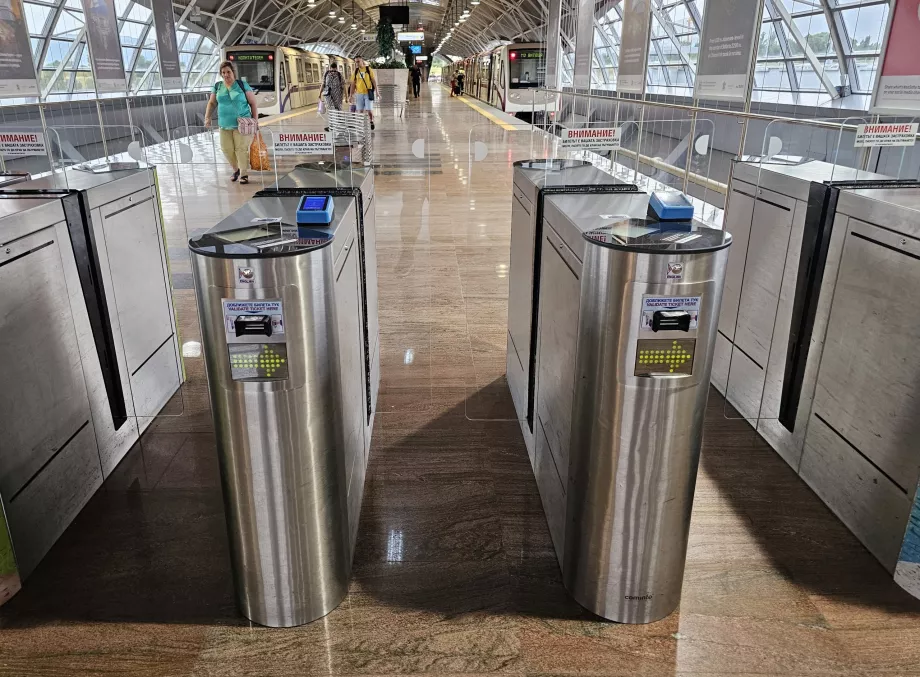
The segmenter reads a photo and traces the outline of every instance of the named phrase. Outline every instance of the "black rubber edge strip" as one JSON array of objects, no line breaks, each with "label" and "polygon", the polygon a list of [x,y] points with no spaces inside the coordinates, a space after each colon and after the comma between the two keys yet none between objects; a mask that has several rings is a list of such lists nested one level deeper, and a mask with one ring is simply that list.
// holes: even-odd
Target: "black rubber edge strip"
[{"label": "black rubber edge strip", "polygon": [[106,298],[88,197],[84,191],[73,191],[61,199],[89,321],[115,430],[119,429],[127,420],[127,409],[119,369],[110,313]]}]

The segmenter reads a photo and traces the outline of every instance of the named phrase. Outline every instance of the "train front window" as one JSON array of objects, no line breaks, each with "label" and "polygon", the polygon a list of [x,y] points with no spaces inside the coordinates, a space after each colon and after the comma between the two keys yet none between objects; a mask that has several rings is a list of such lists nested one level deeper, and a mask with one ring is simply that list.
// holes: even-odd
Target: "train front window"
[{"label": "train front window", "polygon": [[236,64],[238,78],[245,81],[257,92],[268,91],[275,91],[275,73],[274,54],[270,52],[250,52],[228,52],[228,59]]},{"label": "train front window", "polygon": [[511,49],[509,53],[509,81],[511,89],[522,88],[543,87],[545,82],[545,51],[541,49]]}]

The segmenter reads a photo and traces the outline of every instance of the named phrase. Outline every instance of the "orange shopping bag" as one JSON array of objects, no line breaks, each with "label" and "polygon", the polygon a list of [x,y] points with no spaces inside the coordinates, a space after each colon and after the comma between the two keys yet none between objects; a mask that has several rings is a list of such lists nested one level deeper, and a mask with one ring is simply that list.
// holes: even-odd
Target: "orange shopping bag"
[{"label": "orange shopping bag", "polygon": [[256,132],[250,147],[250,166],[253,171],[270,171],[270,161],[267,147],[262,137],[260,132]]}]

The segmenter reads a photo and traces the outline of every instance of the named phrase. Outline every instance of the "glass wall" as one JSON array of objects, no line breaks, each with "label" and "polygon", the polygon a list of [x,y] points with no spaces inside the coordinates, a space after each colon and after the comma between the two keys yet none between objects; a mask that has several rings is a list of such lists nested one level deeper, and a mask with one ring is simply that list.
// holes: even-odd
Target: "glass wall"
[{"label": "glass wall", "polygon": [[[889,11],[889,0],[765,0],[761,33],[757,56],[753,100],[759,102],[821,106],[841,97],[848,109],[866,109],[873,86]],[[652,0],[651,41],[649,52],[647,90],[650,94],[688,96],[692,94],[706,0]],[[622,0],[609,0],[597,13],[592,70],[592,88],[615,90],[622,15]],[[563,55],[563,83],[571,83],[573,60]]]},{"label": "glass wall", "polygon": [[[95,91],[84,27],[84,16],[80,0],[25,0],[23,6],[31,38],[32,50],[43,96],[49,101],[88,98],[95,98]],[[151,10],[132,0],[115,0],[124,62],[130,93],[160,91],[160,78],[155,46],[156,36]],[[185,87],[191,90],[206,88],[216,79],[219,51],[214,41],[207,36],[184,27],[177,27],[177,38]],[[6,99],[3,104],[21,103],[26,100]]]}]

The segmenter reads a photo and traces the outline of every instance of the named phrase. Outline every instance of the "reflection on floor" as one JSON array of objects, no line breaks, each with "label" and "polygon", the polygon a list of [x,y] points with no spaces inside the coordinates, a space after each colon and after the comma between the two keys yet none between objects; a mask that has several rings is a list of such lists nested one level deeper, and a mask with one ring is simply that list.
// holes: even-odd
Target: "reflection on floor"
[{"label": "reflection on floor", "polygon": [[[758,442],[742,422],[726,418],[718,395],[711,397],[681,609],[663,621],[643,627],[602,623],[579,608],[564,592],[525,450],[504,380],[511,162],[539,151],[539,139],[528,132],[502,130],[432,84],[400,120],[384,111],[376,129],[380,169],[377,187],[383,382],[351,590],[343,604],[323,620],[292,630],[250,627],[235,611],[214,440],[201,357],[187,357],[188,382],[173,415],[161,418],[69,529],[16,598],[0,610],[0,675],[378,675],[400,673],[654,675],[688,674],[835,675],[920,674],[920,606],[895,586],[888,575],[777,456]],[[192,163],[160,172],[182,337],[192,356],[199,334],[183,239],[238,207],[257,186],[230,185],[225,169]],[[490,153],[483,162],[468,162],[468,143],[486,143]],[[425,158],[412,154],[412,141],[421,138],[431,142]],[[187,216],[183,220],[178,193],[180,185]]]}]

